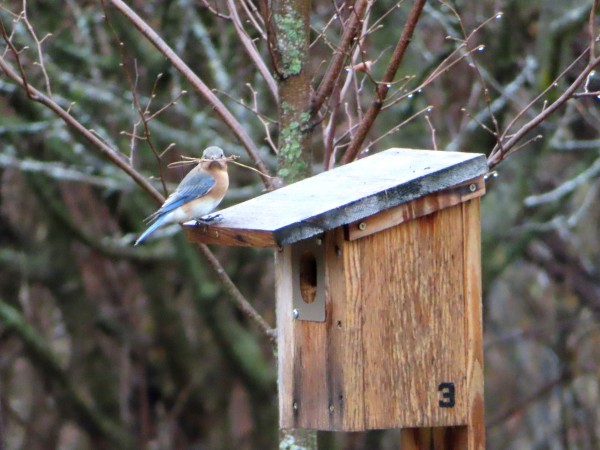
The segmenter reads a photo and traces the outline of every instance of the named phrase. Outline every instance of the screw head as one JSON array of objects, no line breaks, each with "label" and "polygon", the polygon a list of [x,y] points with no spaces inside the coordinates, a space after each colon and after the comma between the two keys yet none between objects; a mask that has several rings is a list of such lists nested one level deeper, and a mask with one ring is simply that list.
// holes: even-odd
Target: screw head
[{"label": "screw head", "polygon": [[363,231],[366,230],[367,226],[368,225],[364,222],[360,222],[358,225],[359,230]]},{"label": "screw head", "polygon": [[293,402],[293,410],[296,411],[298,410],[298,402]]},{"label": "screw head", "polygon": [[477,188],[476,184],[473,183],[469,185],[469,189],[471,192],[475,192]]},{"label": "screw head", "polygon": [[293,309],[292,314],[294,319],[298,319],[300,314],[298,309]]},{"label": "screw head", "polygon": [[333,404],[332,404],[330,405],[329,406],[329,413],[332,414],[333,414],[335,409]]}]

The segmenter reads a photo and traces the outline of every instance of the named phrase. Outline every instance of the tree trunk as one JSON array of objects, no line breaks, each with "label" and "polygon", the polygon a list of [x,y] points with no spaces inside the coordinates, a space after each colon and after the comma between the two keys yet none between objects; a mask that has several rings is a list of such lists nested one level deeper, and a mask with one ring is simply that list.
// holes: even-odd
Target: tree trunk
[{"label": "tree trunk", "polygon": [[[310,176],[312,155],[309,143],[312,129],[309,110],[310,94],[310,74],[308,73],[309,49],[310,0],[274,0],[271,5],[272,9],[269,27],[269,44],[279,90],[279,113],[278,174],[286,185]],[[317,449],[317,433],[311,430],[296,430],[280,429],[280,449]]]}]

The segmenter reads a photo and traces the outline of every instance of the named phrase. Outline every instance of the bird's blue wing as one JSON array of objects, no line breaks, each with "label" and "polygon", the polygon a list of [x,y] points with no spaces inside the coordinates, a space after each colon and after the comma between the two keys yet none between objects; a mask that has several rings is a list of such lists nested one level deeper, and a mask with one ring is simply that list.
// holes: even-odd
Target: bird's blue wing
[{"label": "bird's blue wing", "polygon": [[192,170],[185,176],[177,188],[166,200],[159,210],[154,213],[148,218],[150,221],[154,220],[158,217],[168,213],[185,204],[195,199],[206,195],[214,186],[216,182],[214,178],[209,173],[200,172],[196,170]]}]

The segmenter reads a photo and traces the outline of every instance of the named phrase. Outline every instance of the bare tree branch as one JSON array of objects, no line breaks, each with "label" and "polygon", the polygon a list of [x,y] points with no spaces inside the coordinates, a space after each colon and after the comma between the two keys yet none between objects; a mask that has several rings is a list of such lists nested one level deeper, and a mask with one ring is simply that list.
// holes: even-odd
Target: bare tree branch
[{"label": "bare tree branch", "polygon": [[245,48],[247,53],[256,66],[259,72],[266,82],[268,87],[277,103],[279,100],[277,84],[255,46],[253,42],[248,35],[243,26],[239,17],[236,6],[233,0],[227,0],[227,4],[233,24],[240,40]]},{"label": "bare tree branch", "polygon": [[253,141],[237,120],[213,92],[185,63],[165,42],[148,24],[121,0],[108,0],[112,5],[125,17],[159,50],[188,81],[194,88],[199,93],[211,104],[215,111],[223,121],[233,132],[245,148],[251,158],[261,172],[267,176],[261,175],[263,182],[269,189],[273,188],[272,179],[268,177],[269,171],[259,155],[258,149]]},{"label": "bare tree branch", "polygon": [[38,102],[51,110],[63,120],[68,125],[73,128],[92,144],[113,163],[128,175],[141,187],[160,203],[165,199],[145,177],[132,167],[124,156],[101,140],[93,131],[87,129],[68,112],[54,101],[29,84],[9,65],[3,57],[0,57],[0,67],[6,75],[21,87],[28,95],[31,100]]},{"label": "bare tree branch", "polygon": [[596,22],[597,12],[600,2],[599,0],[594,0],[593,4],[590,11],[588,23],[588,31],[590,43],[590,49],[589,60],[590,64],[595,58],[596,53],[595,48],[595,44],[597,41],[597,34],[595,26]]},{"label": "bare tree branch", "polygon": [[600,63],[600,57],[596,57],[590,61],[584,70],[583,69],[572,84],[549,106],[545,108],[537,115],[524,125],[505,142],[503,141],[507,136],[508,128],[499,139],[499,143],[494,149],[488,159],[488,164],[490,168],[494,167],[515,151],[516,144],[527,134],[544,121],[572,98],[578,88],[585,83],[585,81],[589,75]]},{"label": "bare tree branch", "polygon": [[205,244],[199,244],[198,248],[213,269],[228,293],[230,298],[241,312],[254,322],[265,336],[268,337],[275,350],[277,344],[276,335],[276,331],[268,325],[264,319],[245,298],[227,274],[218,260],[215,256]]},{"label": "bare tree branch", "polygon": [[[511,154],[522,147],[516,147],[516,144],[527,134],[544,121],[561,107],[569,100],[576,97],[576,92],[587,80],[590,75],[600,63],[600,56],[595,56],[595,47],[598,40],[595,30],[595,19],[600,0],[594,0],[593,4],[590,11],[588,24],[589,42],[588,48],[565,69],[556,79],[523,110],[512,120],[498,139],[498,143],[494,148],[488,158],[488,164],[490,168],[494,167]],[[564,92],[550,106],[546,107],[538,114],[507,139],[509,131],[516,121],[536,102],[551,89],[556,85],[557,81],[564,77],[587,53],[588,57],[588,62],[586,66]]]},{"label": "bare tree branch", "polygon": [[339,45],[328,67],[322,80],[311,101],[311,109],[313,114],[316,114],[326,100],[330,96],[333,89],[349,55],[358,33],[361,28],[361,21],[370,3],[370,0],[357,0],[351,12]]},{"label": "bare tree branch", "polygon": [[345,164],[354,160],[359,152],[366,137],[380,111],[389,90],[388,84],[392,82],[406,52],[426,1],[427,0],[417,0],[413,5],[402,33],[382,78],[380,83],[376,86],[375,97],[369,109],[361,121],[357,131],[344,154],[341,162]]}]

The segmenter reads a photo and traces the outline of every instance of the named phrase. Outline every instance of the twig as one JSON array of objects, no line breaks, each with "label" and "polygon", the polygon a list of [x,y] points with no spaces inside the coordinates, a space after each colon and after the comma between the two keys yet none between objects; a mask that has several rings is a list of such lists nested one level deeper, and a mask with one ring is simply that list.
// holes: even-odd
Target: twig
[{"label": "twig", "polygon": [[228,20],[232,19],[230,17],[218,11],[216,8],[209,4],[210,3],[206,0],[200,0],[201,2],[205,7],[207,9],[214,15],[217,17]]},{"label": "twig", "polygon": [[588,25],[588,30],[590,46],[589,64],[595,59],[595,43],[597,42],[597,38],[595,29],[596,19],[596,13],[598,9],[599,5],[599,0],[594,0],[589,16]]},{"label": "twig", "polygon": [[[334,162],[332,157],[333,155],[335,135],[337,124],[337,120],[339,109],[341,102],[341,91],[340,87],[337,83],[330,97],[333,104],[327,125],[323,127],[322,131],[324,144],[323,165],[325,171],[330,170],[333,166]],[[348,85],[354,73],[350,70],[344,84],[344,86]]]},{"label": "twig", "polygon": [[[237,120],[213,92],[185,63],[164,41],[149,25],[121,0],[109,0],[112,5],[138,29],[171,63],[210,104],[223,121],[233,132],[245,148],[249,155],[261,172],[268,173],[268,169],[262,160],[259,155],[258,149],[255,144]],[[263,177],[263,182],[268,189],[273,189],[274,187],[270,179]]]},{"label": "twig", "polygon": [[432,146],[434,150],[438,150],[438,148],[436,140],[436,130],[431,121],[430,116],[426,114],[424,117],[431,132]]},{"label": "twig", "polygon": [[[596,66],[600,64],[600,57],[597,57],[592,60],[567,89],[561,94],[559,98],[519,129],[513,136],[501,145],[495,147],[488,159],[488,164],[490,168],[494,167],[509,155],[515,151],[513,148],[523,137],[545,120],[568,101],[579,87],[584,83],[590,73]],[[500,138],[501,139],[507,136],[508,128]]]},{"label": "twig", "polygon": [[57,103],[23,80],[5,60],[4,58],[0,57],[0,67],[6,74],[11,79],[19,85],[24,90],[29,92],[29,99],[40,103],[51,110],[63,120],[68,125],[77,131],[111,161],[133,179],[139,186],[150,194],[157,202],[162,203],[164,198],[145,177],[135,170],[119,152],[111,147],[93,133],[93,131],[87,129],[71,115],[57,104]]},{"label": "twig", "polygon": [[[28,98],[33,98],[32,95],[23,66],[22,66],[18,51],[12,42],[11,37],[8,35],[3,23],[0,19],[0,31],[7,45],[14,55],[15,56],[18,69],[21,76],[20,81],[21,81],[21,85],[25,92]],[[0,57],[4,62],[4,55]],[[7,76],[11,77],[10,75],[7,71]]]},{"label": "twig", "polygon": [[254,108],[247,105],[242,101],[244,100],[239,100],[234,97],[229,93],[223,90],[219,89],[214,89],[214,91],[219,93],[238,105],[251,112],[256,115],[259,120],[263,121],[263,120],[269,123],[276,124],[277,121],[259,112],[257,107],[255,95],[255,91],[251,87],[250,83],[245,83],[251,90],[253,94],[254,99]]},{"label": "twig", "polygon": [[37,36],[33,27],[29,21],[27,15],[27,5],[26,0],[23,0],[23,4],[21,16],[24,23],[29,32],[34,40],[36,44],[37,51],[38,57],[38,64],[42,71],[45,82],[46,87],[46,91],[49,97],[53,97],[52,96],[49,77],[44,63],[44,58],[41,46],[44,40],[51,36],[51,32],[45,36],[40,40]]},{"label": "twig", "polygon": [[216,257],[205,244],[198,244],[198,248],[213,269],[228,293],[230,298],[240,311],[246,315],[250,319],[255,322],[261,331],[266,335],[275,349],[276,345],[276,330],[273,329],[245,298],[229,277]]},{"label": "twig", "polygon": [[253,102],[253,110],[259,120],[263,126],[265,131],[265,136],[264,140],[268,143],[272,150],[277,156],[278,152],[278,149],[272,138],[269,125],[272,123],[277,123],[276,121],[265,116],[258,111],[258,107],[257,92],[255,91],[250,83],[247,83],[247,87],[248,87],[252,94]]},{"label": "twig", "polygon": [[[390,108],[399,102],[407,98],[411,98],[415,94],[420,93],[424,88],[450,69],[465,59],[468,58],[471,53],[478,51],[481,47],[479,46],[464,53],[457,56],[455,60],[450,60],[459,53],[466,45],[463,43],[443,60],[423,82],[416,87],[382,106],[381,110],[385,110]],[[402,92],[402,88],[411,81],[412,78],[406,77],[395,82],[398,83],[403,83],[398,90],[398,92],[392,95],[396,95]],[[388,90],[395,83],[387,83]]]},{"label": "twig", "polygon": [[420,115],[426,112],[430,112],[433,106],[429,105],[428,106],[418,111],[400,123],[396,125],[382,135],[378,137],[374,140],[370,141],[367,147],[371,147],[381,140],[390,135],[398,131],[401,127],[405,125]]},{"label": "twig", "polygon": [[[466,30],[460,16],[454,7],[442,0],[442,4],[449,8],[452,13],[456,18],[463,34],[464,42],[469,54],[473,53],[474,50],[483,50],[485,46],[481,45],[472,48],[469,43],[472,37],[480,30],[492,21],[502,17],[503,13],[499,11],[495,13],[476,27],[470,34],[467,34]],[[474,58],[471,58],[473,68],[483,88],[483,94],[488,113],[494,127],[494,132],[490,128],[489,132],[496,137],[500,135],[500,127],[494,114],[491,107],[492,103],[486,81],[479,66]]]},{"label": "twig", "polygon": [[176,144],[175,143],[171,143],[167,145],[167,146],[159,155],[160,158],[163,158],[170,150],[176,146]]},{"label": "twig", "polygon": [[[500,86],[494,87],[499,91],[500,96],[494,100],[488,109],[487,105],[474,115],[467,115],[471,120],[463,127],[461,132],[456,135],[446,147],[446,150],[453,151],[458,151],[462,146],[463,141],[467,138],[469,134],[476,130],[485,119],[491,108],[492,113],[496,113],[505,107],[509,99],[513,102],[518,103],[521,99],[517,98],[515,94],[529,78],[537,67],[535,59],[531,58],[527,58],[524,66],[521,72],[504,88]],[[493,81],[489,82],[493,87]]]},{"label": "twig", "polygon": [[[496,132],[495,131],[491,129],[481,121],[480,121],[476,115],[475,116],[470,113],[465,107],[461,108],[461,112],[463,112],[466,117],[470,118],[472,122],[476,123],[479,127],[486,131],[491,135],[493,136],[497,136]],[[485,112],[488,113],[490,109],[486,105],[486,109]]]},{"label": "twig", "polygon": [[413,5],[402,33],[382,78],[381,83],[377,85],[375,92],[375,97],[369,109],[361,121],[357,131],[344,154],[341,162],[345,164],[355,159],[369,131],[380,111],[389,89],[388,84],[392,82],[409,45],[426,0],[416,0]]},{"label": "twig", "polygon": [[[177,104],[177,103],[181,97],[187,93],[187,91],[183,90],[175,97],[175,98],[168,103],[163,106],[149,116],[146,120],[149,122],[154,119],[165,111]],[[149,102],[148,105],[146,106],[149,106]]]},{"label": "twig", "polygon": [[[357,84],[356,73],[354,69],[355,64],[362,51],[362,44],[361,40],[367,36],[366,30],[368,25],[370,14],[367,12],[363,21],[361,35],[362,36],[357,42],[350,60],[351,67],[347,69],[347,75],[344,84],[340,87],[339,83],[336,84],[330,96],[330,100],[329,104],[331,112],[327,126],[323,128],[324,142],[324,155],[323,160],[324,170],[330,170],[335,164],[334,144],[337,125],[337,119],[342,102],[346,97],[352,85],[355,89],[356,105],[358,120],[362,119],[362,109],[360,99],[360,90]],[[351,129],[353,119],[349,116],[349,123]],[[365,64],[365,72],[369,74],[370,70]]]},{"label": "twig", "polygon": [[336,51],[315,94],[311,100],[310,106],[313,115],[317,113],[323,104],[330,95],[344,66],[349,53],[358,32],[361,26],[361,21],[370,2],[369,0],[357,0],[353,7],[345,29],[340,41],[339,47]]},{"label": "twig", "polygon": [[[492,151],[488,159],[488,164],[491,169],[515,151],[514,145],[525,135],[545,120],[570,99],[574,97],[578,88],[585,83],[592,72],[600,62],[600,57],[595,56],[595,47],[597,39],[594,28],[596,15],[596,11],[599,5],[599,0],[594,0],[589,16],[588,26],[589,38],[589,47],[567,67],[554,81],[535,98],[509,123],[504,132],[498,139],[498,143]],[[579,75],[573,83],[548,107],[546,107],[546,101],[541,112],[523,126],[505,142],[504,141],[508,134],[511,128],[516,122],[529,108],[551,89],[556,86],[557,82],[577,64],[587,53],[588,57],[588,64]]]},{"label": "twig", "polygon": [[[267,36],[265,30],[263,29],[264,21],[258,10],[254,4],[250,1],[245,0],[241,0],[241,3],[244,10],[250,21],[261,37],[265,41],[267,41]],[[255,14],[258,19],[260,20],[255,19]],[[262,22],[262,25],[257,22]]]},{"label": "twig", "polygon": [[[182,156],[182,160],[173,162],[168,165],[169,168],[182,166],[192,164],[197,164],[201,162],[208,162],[212,161],[211,159],[199,158],[194,157]],[[236,159],[240,157],[236,155],[233,155],[222,158],[222,160],[258,173],[263,176],[269,176],[269,175],[262,173],[257,169],[252,167],[236,161]]]},{"label": "twig", "polygon": [[313,29],[317,34],[316,36],[310,44],[309,47],[310,48],[317,44],[320,39],[323,38],[326,44],[329,45],[326,38],[326,32],[334,21],[339,18],[338,14],[334,13],[330,19],[328,21],[320,30],[314,29]]},{"label": "twig", "polygon": [[[123,46],[121,46],[120,54],[122,62],[121,66],[123,67],[126,77],[129,82],[132,95],[133,105],[138,113],[139,120],[133,124],[133,130],[131,134],[131,151],[129,160],[132,166],[137,159],[136,156],[138,148],[137,141],[141,140],[147,143],[158,162],[159,172],[159,178],[162,184],[164,196],[168,194],[162,165],[160,163],[160,156],[151,139],[151,133],[148,122],[147,116],[152,101],[155,96],[155,92],[158,81],[162,76],[162,73],[156,77],[151,94],[147,101],[146,106],[143,111],[137,94],[137,88],[139,79],[139,75],[137,63],[137,59],[133,59],[135,75],[134,79],[127,69],[125,56]],[[143,126],[144,132],[144,136],[138,136],[136,130],[140,122]],[[117,33],[110,23],[111,29],[118,39]],[[128,135],[124,130],[121,134]]]},{"label": "twig", "polygon": [[600,98],[600,91],[596,91],[594,92],[581,92],[575,93],[573,94],[573,98],[582,98],[593,97]]},{"label": "twig", "polygon": [[396,5],[391,6],[388,10],[379,16],[368,28],[364,33],[365,34],[371,34],[382,26],[381,24],[388,15],[389,15],[395,10],[400,8],[403,2],[404,1],[400,1],[395,4]]},{"label": "twig", "polygon": [[561,79],[568,73],[588,54],[589,48],[584,50],[581,54],[574,59],[569,66],[568,66],[557,76],[555,80],[551,83],[541,92],[535,97],[508,123],[502,136],[507,136],[512,128],[524,115],[528,113],[535,103],[536,103],[545,95],[551,90],[557,86],[557,82]]},{"label": "twig", "polygon": [[227,0],[227,4],[232,21],[239,38],[247,53],[266,82],[269,89],[276,103],[278,103],[278,88],[275,80],[255,46],[253,42],[245,31],[238,14],[236,6],[233,0]]}]

